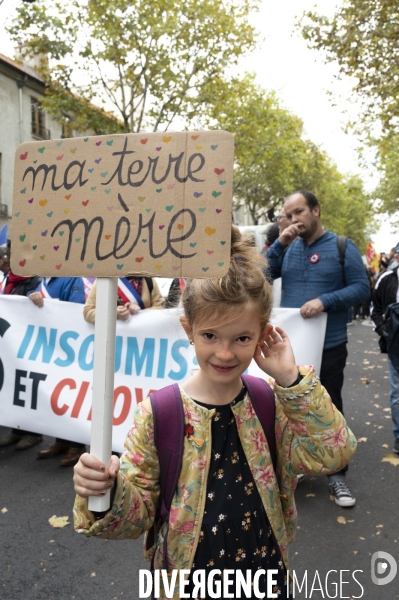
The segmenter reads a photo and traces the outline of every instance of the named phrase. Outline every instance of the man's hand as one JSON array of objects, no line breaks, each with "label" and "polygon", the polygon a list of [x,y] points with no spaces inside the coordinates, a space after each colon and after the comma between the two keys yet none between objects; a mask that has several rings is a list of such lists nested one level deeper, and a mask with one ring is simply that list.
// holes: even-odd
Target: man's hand
[{"label": "man's hand", "polygon": [[301,307],[300,312],[301,316],[306,319],[313,317],[324,310],[324,306],[322,302],[317,298],[307,302]]},{"label": "man's hand", "polygon": [[139,305],[135,303],[130,303],[127,305],[130,314],[133,315],[137,313],[141,310]]},{"label": "man's hand", "polygon": [[28,296],[31,301],[37,306],[41,308],[44,304],[43,300],[43,296],[38,292],[33,292]]},{"label": "man's hand", "polygon": [[118,305],[117,308],[117,319],[124,321],[128,320],[130,316],[129,308],[129,304],[127,302],[126,305]]},{"label": "man's hand", "polygon": [[285,228],[279,237],[279,242],[285,246],[287,246],[293,242],[298,236],[300,231],[299,227],[295,224],[292,224]]}]

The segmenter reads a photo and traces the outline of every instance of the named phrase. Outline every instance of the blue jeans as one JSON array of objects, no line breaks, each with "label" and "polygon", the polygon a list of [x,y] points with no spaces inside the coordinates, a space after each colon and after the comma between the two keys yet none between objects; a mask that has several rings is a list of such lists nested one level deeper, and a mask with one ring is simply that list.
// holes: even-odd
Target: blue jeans
[{"label": "blue jeans", "polygon": [[399,374],[394,367],[388,355],[389,369],[389,376],[391,389],[390,390],[390,401],[391,413],[394,425],[393,426],[393,432],[396,439],[399,439]]}]

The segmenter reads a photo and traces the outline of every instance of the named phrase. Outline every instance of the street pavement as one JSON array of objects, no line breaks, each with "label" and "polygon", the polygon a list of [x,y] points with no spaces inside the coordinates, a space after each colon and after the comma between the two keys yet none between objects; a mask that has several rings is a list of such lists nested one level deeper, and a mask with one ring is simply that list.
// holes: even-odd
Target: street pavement
[{"label": "street pavement", "polygon": [[[371,557],[377,551],[388,552],[399,564],[399,466],[384,461],[385,455],[392,455],[392,423],[389,410],[389,384],[386,356],[379,353],[376,335],[368,324],[357,321],[349,329],[349,356],[345,373],[344,400],[345,415],[360,443],[347,475],[347,482],[357,499],[356,507],[348,509],[340,508],[331,500],[326,477],[307,477],[299,484],[296,494],[299,522],[296,540],[290,549],[291,567],[303,589],[300,593],[296,587],[295,598],[364,598],[368,600],[396,600],[399,596],[399,573],[393,581],[382,587],[371,582]],[[142,539],[113,542],[86,538],[74,532],[72,525],[72,508],[74,497],[72,482],[72,469],[58,466],[58,458],[36,461],[36,452],[53,441],[46,436],[42,445],[19,453],[13,447],[0,449],[0,598],[6,600],[105,600],[138,599],[138,569],[149,568],[142,555]],[[47,520],[54,515],[69,517],[70,524],[60,529],[53,528]],[[0,427],[0,438],[9,430]],[[379,575],[382,579],[389,570]]]}]

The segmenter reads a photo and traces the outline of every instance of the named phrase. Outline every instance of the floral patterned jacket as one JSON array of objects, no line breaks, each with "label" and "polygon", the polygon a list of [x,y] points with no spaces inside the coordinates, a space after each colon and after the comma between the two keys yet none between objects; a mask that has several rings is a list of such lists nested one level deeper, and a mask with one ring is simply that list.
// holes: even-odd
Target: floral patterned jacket
[{"label": "floral patterned jacket", "polygon": [[[244,399],[232,406],[242,446],[287,568],[288,564],[287,546],[294,538],[297,519],[294,494],[297,481],[296,474],[326,474],[342,469],[348,462],[356,450],[356,439],[348,427],[343,416],[336,408],[311,367],[299,367],[303,380],[292,388],[283,388],[268,379],[276,394],[276,411],[275,424],[277,455],[276,473],[274,473],[266,437],[247,394]],[[95,522],[84,498],[76,496],[74,511],[75,530],[86,535],[110,539],[137,538],[153,525],[159,494],[159,465],[154,439],[153,422],[150,400],[146,399],[136,409],[134,421],[126,441],[112,506],[104,518]],[[191,569],[199,538],[206,499],[206,485],[211,456],[211,424],[215,410],[209,410],[197,404],[181,390],[186,426],[193,425],[194,435],[185,437],[183,463],[170,513],[167,550],[169,569]],[[162,568],[162,553],[166,524],[162,524],[157,538],[154,564],[156,569]],[[179,598],[177,586],[173,598]]]}]

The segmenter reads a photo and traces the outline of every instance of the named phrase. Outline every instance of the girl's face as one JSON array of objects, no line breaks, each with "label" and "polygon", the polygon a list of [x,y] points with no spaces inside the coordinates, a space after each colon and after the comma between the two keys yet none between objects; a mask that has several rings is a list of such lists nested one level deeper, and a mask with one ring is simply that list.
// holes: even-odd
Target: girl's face
[{"label": "girl's face", "polygon": [[[231,384],[247,369],[253,357],[258,344],[264,337],[265,332],[261,330],[259,317],[254,309],[246,308],[239,317],[225,324],[214,326],[204,329],[200,323],[193,334],[189,326],[183,322],[181,322],[189,338],[194,341],[196,355],[200,368],[205,376],[211,381],[218,384],[222,383]],[[268,325],[266,330],[272,326]]]}]

